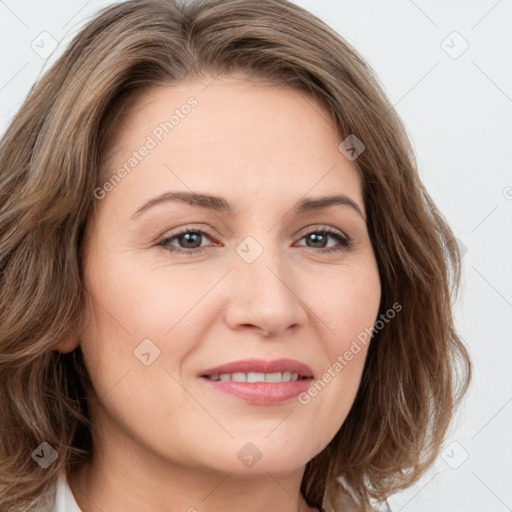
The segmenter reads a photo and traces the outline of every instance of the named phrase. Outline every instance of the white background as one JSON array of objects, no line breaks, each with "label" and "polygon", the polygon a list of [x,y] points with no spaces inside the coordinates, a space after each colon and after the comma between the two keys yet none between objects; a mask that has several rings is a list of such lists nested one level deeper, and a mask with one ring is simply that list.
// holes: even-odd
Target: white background
[{"label": "white background", "polygon": [[[512,422],[512,337],[508,328],[512,313],[512,228],[512,0],[458,1],[395,0],[389,1],[295,0],[329,24],[360,52],[377,73],[386,92],[405,122],[415,147],[422,177],[430,193],[449,222],[465,252],[463,290],[456,306],[457,327],[469,347],[474,363],[474,380],[469,394],[452,428],[443,453],[432,470],[414,487],[392,498],[390,503],[394,512],[501,512],[512,509],[512,443],[510,434]],[[60,0],[49,3],[32,0],[0,0],[0,134],[4,131],[36,78],[49,65],[37,54],[51,47],[53,38],[60,43],[47,62],[53,62],[86,18],[108,2],[97,0]]]}]

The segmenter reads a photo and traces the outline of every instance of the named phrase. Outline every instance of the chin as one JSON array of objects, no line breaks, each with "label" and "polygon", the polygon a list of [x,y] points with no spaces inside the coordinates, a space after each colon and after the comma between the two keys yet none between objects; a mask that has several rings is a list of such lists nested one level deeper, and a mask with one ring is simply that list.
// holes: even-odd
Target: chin
[{"label": "chin", "polygon": [[265,440],[266,433],[262,435],[243,438],[238,437],[228,442],[230,446],[218,445],[219,453],[210,451],[209,456],[210,461],[205,461],[211,468],[222,472],[231,473],[241,478],[250,478],[258,475],[264,477],[270,473],[274,475],[291,473],[302,469],[324,446],[309,446],[306,441],[298,442],[292,442],[284,436],[271,435]]}]

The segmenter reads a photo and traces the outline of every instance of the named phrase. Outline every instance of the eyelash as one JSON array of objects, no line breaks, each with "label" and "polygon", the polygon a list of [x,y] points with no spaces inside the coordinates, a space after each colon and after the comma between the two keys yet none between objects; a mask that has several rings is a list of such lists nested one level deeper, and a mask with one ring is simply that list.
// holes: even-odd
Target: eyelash
[{"label": "eyelash", "polygon": [[[169,242],[185,234],[192,233],[203,235],[205,235],[209,238],[214,240],[214,237],[207,232],[189,227],[188,227],[169,237],[165,237],[156,244],[165,250],[174,253],[182,254],[186,256],[193,256],[203,252],[208,247],[202,247],[191,249],[187,249],[171,246]],[[331,228],[325,227],[326,228],[317,229],[309,231],[302,236],[300,240],[312,234],[328,235],[336,239],[339,243],[339,245],[329,248],[325,248],[316,250],[312,247],[308,247],[316,252],[325,253],[330,253],[345,250],[350,251],[353,246],[350,238]]]}]

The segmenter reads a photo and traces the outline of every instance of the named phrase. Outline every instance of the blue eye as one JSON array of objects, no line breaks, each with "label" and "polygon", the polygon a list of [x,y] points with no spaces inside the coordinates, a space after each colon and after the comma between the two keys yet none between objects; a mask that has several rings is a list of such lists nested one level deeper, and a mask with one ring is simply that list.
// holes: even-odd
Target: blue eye
[{"label": "blue eye", "polygon": [[[191,256],[196,255],[204,251],[209,246],[201,246],[201,239],[205,236],[210,239],[214,238],[204,231],[190,228],[186,228],[181,231],[161,240],[157,245],[172,253],[180,253],[187,256]],[[336,230],[329,228],[324,228],[311,231],[303,235],[301,239],[308,239],[319,246],[307,246],[309,249],[319,249],[314,252],[329,253],[334,251],[349,250],[352,248],[352,240]],[[329,237],[334,239],[338,242],[334,246],[327,248],[323,247],[327,244]],[[175,240],[182,245],[181,247],[171,244]]]},{"label": "blue eye", "polygon": [[[344,250],[348,250],[352,248],[352,240],[342,234],[336,230],[329,228],[325,228],[320,230],[314,230],[307,233],[302,238],[312,237],[309,239],[316,243],[320,243],[321,247],[319,252],[329,253],[328,252]],[[324,248],[322,245],[324,241],[327,243],[328,238],[333,238],[337,240],[338,244],[332,247],[328,248]],[[314,246],[311,248],[315,248]]]},{"label": "blue eye", "polygon": [[[205,236],[209,238],[211,237],[205,232],[201,230],[194,230],[187,228],[180,232],[173,235],[173,236],[165,238],[158,243],[158,245],[163,247],[166,251],[181,253],[185,255],[192,255],[197,254],[203,251],[206,247],[197,247],[198,241],[200,246],[201,237]],[[185,244],[185,247],[177,247],[171,244],[172,240],[176,240],[180,243]]]}]

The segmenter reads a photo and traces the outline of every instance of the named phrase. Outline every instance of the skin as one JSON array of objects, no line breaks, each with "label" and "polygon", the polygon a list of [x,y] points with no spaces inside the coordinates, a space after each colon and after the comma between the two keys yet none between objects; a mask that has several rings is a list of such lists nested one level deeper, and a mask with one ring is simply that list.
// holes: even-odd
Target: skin
[{"label": "skin", "polygon": [[[319,379],[365,328],[370,328],[377,318],[381,289],[377,265],[366,226],[362,184],[355,164],[338,151],[339,138],[328,114],[310,97],[284,87],[255,83],[241,77],[226,76],[205,82],[196,81],[147,91],[132,107],[110,146],[110,175],[127,161],[159,124],[193,95],[199,104],[119,183],[97,203],[97,213],[87,225],[84,249],[84,284],[91,298],[85,310],[86,328],[57,347],[64,353],[81,346],[96,394],[89,398],[95,451],[91,462],[67,475],[76,501],[84,512],[102,511],[213,512],[229,510],[286,512],[310,510],[299,491],[305,465],[329,443],[347,416],[359,384],[367,349],[363,348],[308,404],[301,404],[296,397],[276,405],[256,405],[211,389],[197,374],[216,365],[252,357],[270,360],[283,357],[307,363]],[[234,214],[215,212],[180,202],[161,203],[132,220],[131,216],[141,205],[165,191],[192,191],[224,197],[233,207]],[[300,214],[293,213],[294,204],[305,197],[315,198],[335,193],[346,194],[361,208],[363,218],[351,207],[337,205]],[[204,251],[193,257],[167,251],[157,243],[192,224],[195,230],[207,230],[190,245],[180,236],[169,243],[176,248],[204,247]],[[333,228],[354,240],[350,251],[329,235],[324,246],[305,234],[308,229]],[[134,354],[135,348],[147,337],[160,349],[160,355],[147,367]],[[248,264],[235,250],[248,235],[264,250],[254,262]],[[236,455],[247,442],[254,443],[262,458],[249,469]],[[341,246],[341,250],[325,254],[324,247]]]}]

